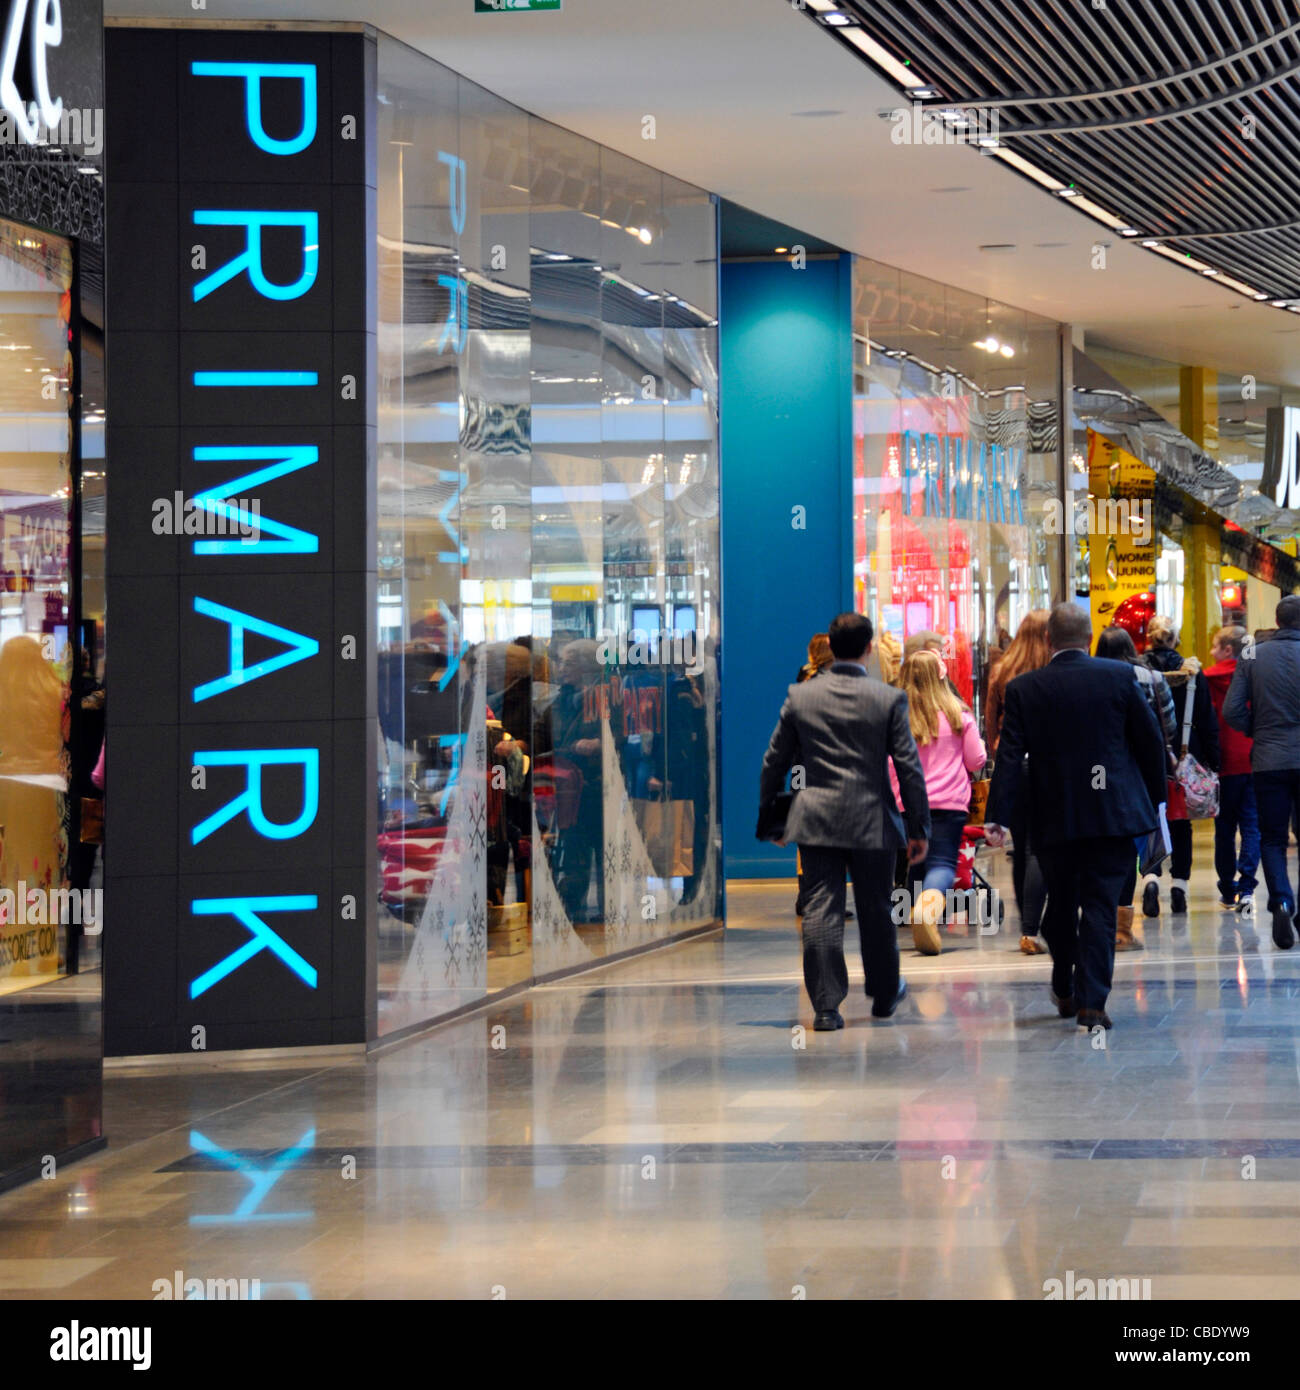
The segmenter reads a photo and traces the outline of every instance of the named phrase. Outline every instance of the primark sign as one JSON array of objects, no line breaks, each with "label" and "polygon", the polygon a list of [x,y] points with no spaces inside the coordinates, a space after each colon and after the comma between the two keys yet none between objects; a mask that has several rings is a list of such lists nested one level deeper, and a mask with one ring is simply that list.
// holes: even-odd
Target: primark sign
[{"label": "primark sign", "polygon": [[1269,407],[1266,416],[1266,435],[1264,468],[1259,490],[1278,506],[1288,510],[1300,510],[1300,407],[1295,406]]},{"label": "primark sign", "polygon": [[[153,661],[168,664],[162,677],[129,660],[116,709],[149,711],[155,734],[110,726],[118,780],[109,832],[109,905],[155,893],[171,910],[151,914],[152,939],[134,946],[175,964],[153,987],[137,982],[130,1017],[107,995],[107,1049],[112,1053],[341,1043],[364,1040],[365,950],[373,856],[373,731],[365,720],[374,638],[366,383],[372,367],[367,322],[369,188],[365,178],[365,38],[360,35],[109,30],[109,95],[131,72],[176,72],[175,145],[151,152],[177,181],[123,186],[113,177],[119,153],[125,177],[139,167],[125,141],[155,139],[153,132],[111,131],[108,168],[110,202],[141,199],[155,239],[109,238],[110,326],[117,294],[131,331],[109,342],[109,369],[128,385],[111,419],[128,416],[121,445],[137,470],[124,517],[110,490],[109,511],[152,573],[147,591],[123,578],[110,598],[116,624],[136,630],[147,592],[158,608]],[[159,527],[148,492],[185,499],[213,525]],[[167,245],[176,257],[174,292],[154,291],[158,306],[137,303]],[[137,358],[162,365],[169,387],[153,395],[134,369]],[[154,780],[176,790],[168,803],[149,790]],[[143,844],[167,845],[150,869]]]}]

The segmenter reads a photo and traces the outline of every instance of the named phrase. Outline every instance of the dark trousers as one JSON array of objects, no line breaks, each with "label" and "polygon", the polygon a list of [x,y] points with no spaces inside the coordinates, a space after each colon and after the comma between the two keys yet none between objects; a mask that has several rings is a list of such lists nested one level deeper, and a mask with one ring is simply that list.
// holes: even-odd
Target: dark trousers
[{"label": "dark trousers", "polygon": [[[1215,824],[1215,863],[1221,900],[1228,901],[1249,897],[1258,885],[1256,873],[1260,860],[1260,830],[1252,775],[1247,773],[1222,776],[1220,780],[1220,805]],[[1236,844],[1238,831],[1240,835],[1240,854]]]},{"label": "dark trousers", "polygon": [[[1193,838],[1192,821],[1185,819],[1170,819],[1167,821],[1170,838],[1170,854],[1168,862],[1172,879],[1186,882],[1190,877],[1192,866]],[[1153,872],[1156,877],[1161,877],[1163,865],[1156,868]]]},{"label": "dark trousers", "polygon": [[836,1009],[848,994],[848,978],[843,947],[846,897],[846,870],[852,882],[868,996],[891,1001],[899,989],[899,960],[896,929],[891,917],[895,851],[800,845],[804,884],[803,961],[805,985],[815,1011]]},{"label": "dark trousers", "polygon": [[1022,935],[1035,936],[1039,934],[1045,905],[1046,889],[1041,867],[1029,844],[1027,816],[1022,805],[1011,827],[1013,892],[1020,917]]},{"label": "dark trousers", "polygon": [[1300,806],[1300,768],[1254,772],[1253,783],[1258,813],[1261,847],[1261,860],[1268,891],[1268,908],[1270,912],[1284,906],[1294,914],[1297,900],[1289,879],[1287,863],[1288,841],[1293,817]]},{"label": "dark trousers", "polygon": [[1065,846],[1042,847],[1037,851],[1049,894],[1042,928],[1053,960],[1052,989],[1061,998],[1073,997],[1081,1009],[1103,1010],[1111,987],[1116,936],[1116,915],[1122,889],[1134,852],[1133,836],[1081,839]]}]

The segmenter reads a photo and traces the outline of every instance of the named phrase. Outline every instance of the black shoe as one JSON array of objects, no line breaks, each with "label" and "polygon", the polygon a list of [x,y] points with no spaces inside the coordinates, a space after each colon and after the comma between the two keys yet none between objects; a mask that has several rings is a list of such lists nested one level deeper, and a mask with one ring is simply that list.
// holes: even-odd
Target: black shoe
[{"label": "black shoe", "polygon": [[1279,950],[1289,950],[1295,945],[1295,939],[1292,923],[1292,915],[1289,906],[1281,906],[1272,910],[1272,934],[1275,945]]},{"label": "black shoe", "polygon": [[1098,1027],[1108,1030],[1113,1027],[1112,1019],[1102,1010],[1084,1009],[1080,1008],[1077,1014],[1077,1023],[1079,1027],[1085,1028],[1091,1031]]},{"label": "black shoe", "polygon": [[1174,914],[1186,914],[1187,910],[1187,902],[1184,890],[1175,887],[1171,889],[1170,897],[1171,911]]},{"label": "black shoe", "polygon": [[1062,997],[1057,995],[1055,991],[1050,990],[1051,998],[1058,1011],[1060,1018],[1073,1018],[1078,1012],[1078,1005],[1072,996]]},{"label": "black shoe", "polygon": [[814,1031],[835,1031],[844,1027],[844,1019],[837,1009],[819,1011],[816,1015],[814,1025]]},{"label": "black shoe", "polygon": [[1154,881],[1150,881],[1143,887],[1142,900],[1142,910],[1144,917],[1156,917],[1160,914],[1159,885]]},{"label": "black shoe", "polygon": [[900,979],[898,991],[891,1004],[885,1007],[878,1003],[873,1003],[872,1010],[873,1017],[880,1018],[887,1018],[892,1016],[899,1005],[907,995],[908,988],[905,979]]}]

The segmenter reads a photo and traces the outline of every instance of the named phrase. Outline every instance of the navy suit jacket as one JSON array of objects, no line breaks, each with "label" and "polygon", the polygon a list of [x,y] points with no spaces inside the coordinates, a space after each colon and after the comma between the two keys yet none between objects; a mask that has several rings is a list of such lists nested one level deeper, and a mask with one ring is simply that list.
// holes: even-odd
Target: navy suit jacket
[{"label": "navy suit jacket", "polygon": [[1083,650],[1067,650],[1054,657],[1046,667],[1017,676],[1007,687],[996,764],[986,810],[986,821],[1004,826],[1014,822],[1016,809],[1024,809],[1033,846],[1048,848],[1087,838],[1136,836],[1150,832],[1157,823],[1156,805],[1167,796],[1163,737],[1129,663],[1091,657]]}]

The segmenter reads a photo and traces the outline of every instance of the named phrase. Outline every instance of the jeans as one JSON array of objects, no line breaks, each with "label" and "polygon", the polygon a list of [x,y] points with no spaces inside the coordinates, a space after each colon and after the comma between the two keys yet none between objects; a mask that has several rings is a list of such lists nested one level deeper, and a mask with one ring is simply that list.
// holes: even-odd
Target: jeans
[{"label": "jeans", "polygon": [[[1220,807],[1215,826],[1215,863],[1221,900],[1226,901],[1248,898],[1257,886],[1256,872],[1260,861],[1260,830],[1252,774],[1235,774],[1220,777]],[[1240,853],[1238,853],[1235,838],[1240,831]]]},{"label": "jeans", "polygon": [[1294,915],[1297,899],[1289,880],[1287,864],[1288,842],[1292,819],[1300,803],[1300,767],[1279,770],[1254,772],[1253,781],[1260,830],[1261,860],[1268,891],[1268,908],[1270,912],[1283,906]]},{"label": "jeans", "polygon": [[936,889],[946,894],[954,883],[963,830],[969,814],[964,811],[931,808],[931,829],[926,860],[921,864],[913,867],[908,878],[914,904],[921,890]]}]

